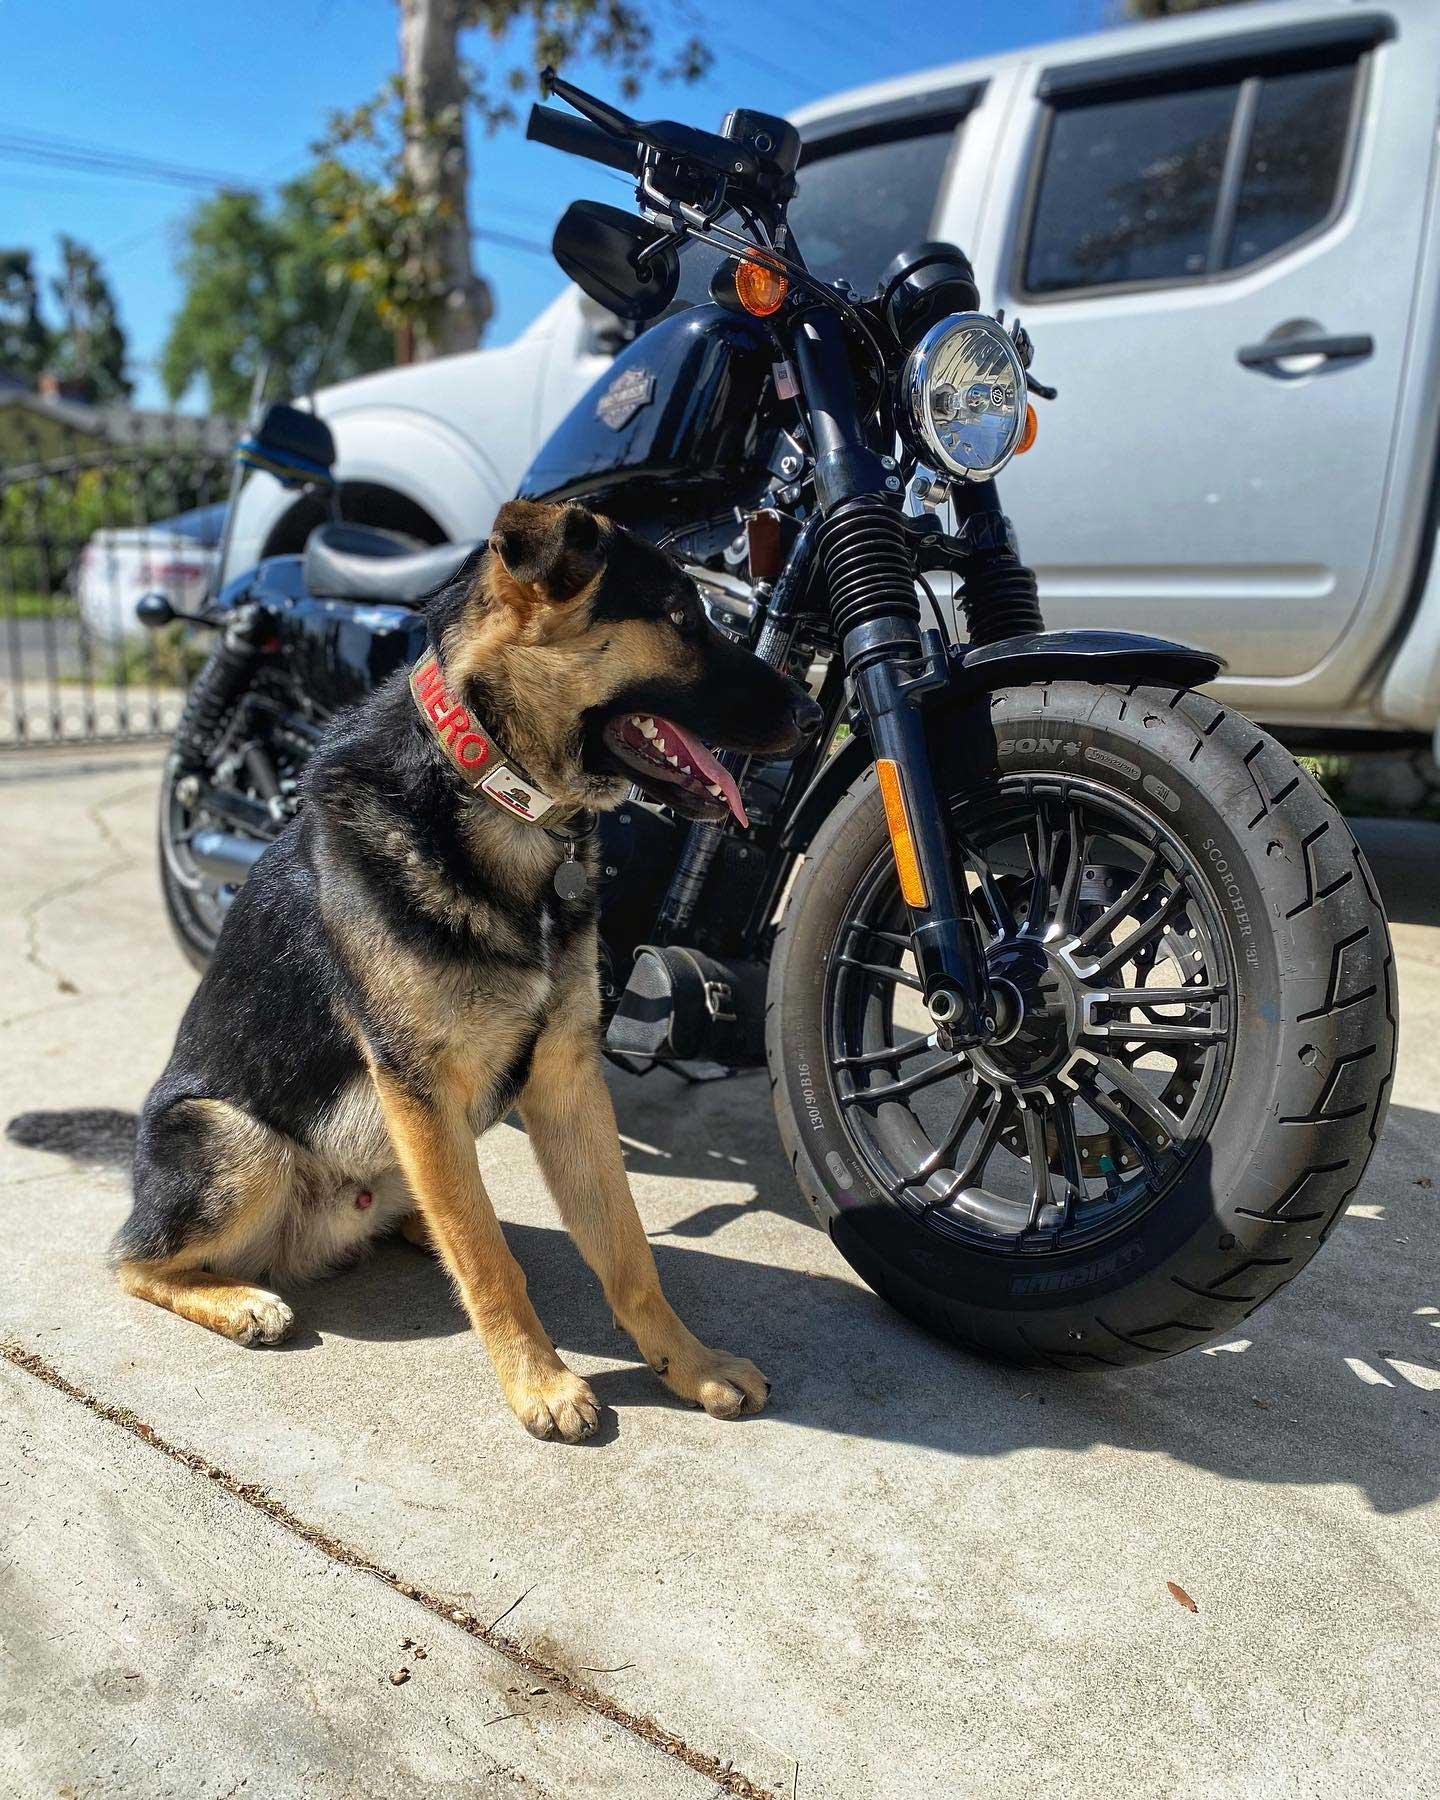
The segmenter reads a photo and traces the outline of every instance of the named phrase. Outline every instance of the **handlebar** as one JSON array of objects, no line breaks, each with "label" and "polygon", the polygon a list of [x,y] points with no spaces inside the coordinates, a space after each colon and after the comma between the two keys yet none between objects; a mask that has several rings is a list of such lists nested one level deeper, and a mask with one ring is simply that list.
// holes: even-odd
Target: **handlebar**
[{"label": "handlebar", "polygon": [[[638,121],[560,77],[549,65],[541,73],[542,92],[560,97],[593,123],[594,135],[584,140],[592,145],[603,140],[611,145],[624,146],[629,154],[624,164],[612,163],[610,156],[598,156],[595,148],[575,148],[574,152],[634,172],[635,158],[629,147],[634,143],[680,163],[696,164],[727,179],[753,182],[760,171],[756,157],[741,145],[719,135],[670,120]],[[527,136],[536,135],[537,115],[546,120],[565,117],[536,106],[532,111]],[[549,137],[542,139],[559,148],[572,148]]]},{"label": "handlebar", "polygon": [[527,139],[540,142],[563,152],[593,160],[630,175],[636,174],[638,159],[638,144],[615,136],[596,125],[553,108],[535,104],[531,109],[525,133]]}]

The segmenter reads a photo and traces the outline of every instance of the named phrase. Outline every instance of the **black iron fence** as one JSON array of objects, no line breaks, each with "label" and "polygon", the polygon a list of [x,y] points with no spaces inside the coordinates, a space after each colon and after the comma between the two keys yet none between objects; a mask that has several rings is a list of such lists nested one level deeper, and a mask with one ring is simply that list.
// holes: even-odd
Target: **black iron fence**
[{"label": "black iron fence", "polygon": [[171,729],[206,645],[178,624],[147,632],[135,621],[135,603],[146,592],[162,592],[179,611],[191,610],[205,597],[218,561],[229,475],[230,426],[220,422],[121,410],[107,411],[0,394],[0,749],[71,742],[114,741],[164,735]]}]

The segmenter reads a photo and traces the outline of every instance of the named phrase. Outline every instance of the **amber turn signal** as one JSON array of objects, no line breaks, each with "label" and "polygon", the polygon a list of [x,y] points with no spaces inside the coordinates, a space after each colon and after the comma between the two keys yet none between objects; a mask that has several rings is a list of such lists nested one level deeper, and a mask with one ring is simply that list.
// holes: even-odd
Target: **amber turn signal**
[{"label": "amber turn signal", "polygon": [[1038,434],[1038,419],[1032,403],[1027,402],[1024,423],[1015,454],[1024,454],[1032,447]]},{"label": "amber turn signal", "polygon": [[887,825],[903,898],[908,906],[922,909],[927,907],[928,900],[916,853],[898,766],[892,759],[881,758],[876,761],[877,777],[884,805]]},{"label": "amber turn signal", "polygon": [[788,278],[778,267],[748,256],[739,260],[734,273],[735,290],[740,303],[748,313],[758,317],[766,317],[776,312],[785,300],[789,287]]}]

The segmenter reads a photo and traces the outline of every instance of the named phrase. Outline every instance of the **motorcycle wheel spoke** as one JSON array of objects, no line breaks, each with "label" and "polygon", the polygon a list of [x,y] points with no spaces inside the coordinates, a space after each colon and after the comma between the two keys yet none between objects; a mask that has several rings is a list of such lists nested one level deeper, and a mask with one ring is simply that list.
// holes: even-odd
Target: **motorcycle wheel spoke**
[{"label": "motorcycle wheel spoke", "polygon": [[1075,931],[1075,921],[1085,856],[1090,834],[1083,825],[1079,809],[1072,804],[1068,810],[1068,832],[1069,850],[1066,869],[1062,880],[1053,923],[1061,934],[1070,935]]},{"label": "motorcycle wheel spoke", "polygon": [[1038,1105],[1023,1102],[1021,1112],[1027,1154],[1031,1170],[1031,1193],[1030,1206],[1025,1229],[1027,1233],[1036,1230],[1043,1210],[1050,1199],[1048,1142],[1043,1115]]},{"label": "motorcycle wheel spoke", "polygon": [[972,1126],[982,1106],[985,1092],[978,1082],[973,1082],[944,1138],[918,1165],[913,1178],[905,1185],[914,1185],[922,1182],[944,1165]]},{"label": "motorcycle wheel spoke", "polygon": [[1146,1117],[1173,1142],[1183,1142],[1188,1133],[1185,1122],[1176,1115],[1148,1089],[1134,1070],[1113,1055],[1101,1055],[1097,1065],[1119,1094]]},{"label": "motorcycle wheel spoke", "polygon": [[866,974],[910,988],[918,992],[923,990],[919,979],[897,965],[874,964],[847,954],[841,954],[835,958],[837,964],[852,968]]},{"label": "motorcycle wheel spoke", "polygon": [[1082,1038],[1120,1043],[1215,1043],[1227,1035],[1224,1028],[1213,1020],[1202,1024],[1191,1018],[1155,1017],[1154,1012],[1159,1006],[1200,1004],[1217,1000],[1222,991],[1217,985],[1198,985],[1187,988],[1134,988],[1100,989],[1086,996],[1091,1006],[1141,1011],[1142,1019],[1121,1018],[1087,1023],[1081,1030]]},{"label": "motorcycle wheel spoke", "polygon": [[1145,920],[1132,933],[1109,949],[1085,974],[1092,979],[1103,976],[1133,959],[1138,949],[1158,932],[1177,909],[1185,897],[1184,886],[1177,886]]},{"label": "motorcycle wheel spoke", "polygon": [[1159,1167],[1153,1148],[1125,1111],[1093,1086],[1088,1086],[1081,1090],[1086,1101],[1094,1112],[1114,1128],[1129,1146],[1148,1174],[1154,1174]]},{"label": "motorcycle wheel spoke", "polygon": [[964,844],[963,849],[980,882],[980,892],[990,917],[995,934],[1000,937],[1012,937],[1018,934],[1018,926],[1013,910],[1000,888],[988,861],[980,850],[972,844]]},{"label": "motorcycle wheel spoke", "polygon": [[847,933],[855,932],[906,951],[911,948],[911,939],[907,934],[885,930],[871,925],[861,920],[853,919],[846,921],[841,929],[842,942]]},{"label": "motorcycle wheel spoke", "polygon": [[836,1071],[862,1069],[893,1064],[907,1060],[924,1051],[936,1047],[933,1035],[926,1037],[917,1037],[903,1045],[889,1045],[875,1051],[833,1058],[830,1066]]},{"label": "motorcycle wheel spoke", "polygon": [[1035,830],[1033,847],[1028,834],[1026,839],[1027,855],[1031,858],[1032,870],[1023,930],[1032,934],[1038,932],[1048,910],[1052,881],[1052,865],[1058,841],[1057,835],[1052,831],[1047,806],[1042,802],[1037,805],[1034,818]]},{"label": "motorcycle wheel spoke", "polygon": [[1217,1000],[1226,990],[1217,984],[1198,984],[1188,987],[1162,988],[1126,987],[1093,990],[1093,999],[1097,1004],[1149,1008],[1165,1005],[1189,1004]]},{"label": "motorcycle wheel spoke", "polygon": [[988,1110],[980,1137],[962,1169],[957,1171],[958,1186],[962,1188],[970,1185],[983,1173],[990,1156],[999,1140],[1005,1104],[1000,1094],[996,1093],[992,1104]]},{"label": "motorcycle wheel spoke", "polygon": [[960,1067],[952,1052],[947,1054],[945,1059],[907,1078],[839,1096],[839,1103],[843,1107],[865,1104],[880,1104],[913,1094],[955,1075]]},{"label": "motorcycle wheel spoke", "polygon": [[1227,1034],[1219,1025],[1202,1025],[1166,1020],[1162,1021],[1120,1022],[1107,1026],[1094,1028],[1083,1035],[1130,1043],[1177,1043],[1206,1044],[1218,1041]]},{"label": "motorcycle wheel spoke", "polygon": [[1084,1201],[1085,1190],[1081,1155],[1075,1123],[1072,1100],[1062,1093],[1051,1109],[1055,1123],[1065,1187],[1062,1217],[1055,1229],[1063,1230],[1072,1223],[1076,1207]]},{"label": "motorcycle wheel spoke", "polygon": [[1112,904],[1080,934],[1073,947],[1077,951],[1086,948],[1123,919],[1154,879],[1162,860],[1159,850],[1152,848],[1135,880],[1122,896]]},{"label": "motorcycle wheel spoke", "polygon": [[999,1140],[1004,1107],[1001,1097],[997,1092],[987,1113],[978,1139],[962,1167],[958,1169],[942,1196],[928,1203],[928,1211],[946,1206],[960,1193],[974,1184],[984,1169]]}]

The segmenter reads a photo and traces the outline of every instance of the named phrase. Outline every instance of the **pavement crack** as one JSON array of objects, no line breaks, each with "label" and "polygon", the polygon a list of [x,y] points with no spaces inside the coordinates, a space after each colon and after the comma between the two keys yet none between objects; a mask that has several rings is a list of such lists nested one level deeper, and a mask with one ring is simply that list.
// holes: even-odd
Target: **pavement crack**
[{"label": "pavement crack", "polygon": [[207,1480],[339,1565],[365,1573],[431,1613],[437,1620],[462,1631],[580,1705],[597,1714],[716,1784],[717,1792],[747,1800],[774,1800],[775,1790],[760,1785],[707,1752],[697,1750],[649,1716],[628,1709],[568,1671],[543,1660],[449,1601],[410,1582],[302,1517],[260,1484],[246,1483],[197,1452],[170,1442],[129,1408],[105,1400],[78,1387],[42,1356],[11,1340],[0,1341],[0,1358],[195,1474]]},{"label": "pavement crack", "polygon": [[25,932],[23,956],[25,961],[52,980],[61,994],[70,995],[79,993],[79,986],[41,953],[41,914],[55,903],[77,893],[92,889],[133,867],[137,860],[136,854],[127,848],[101,813],[103,808],[123,803],[148,790],[148,783],[145,789],[133,786],[85,808],[86,817],[95,829],[105,850],[112,853],[114,860],[94,871],[48,888],[21,909]]}]

